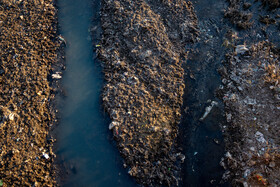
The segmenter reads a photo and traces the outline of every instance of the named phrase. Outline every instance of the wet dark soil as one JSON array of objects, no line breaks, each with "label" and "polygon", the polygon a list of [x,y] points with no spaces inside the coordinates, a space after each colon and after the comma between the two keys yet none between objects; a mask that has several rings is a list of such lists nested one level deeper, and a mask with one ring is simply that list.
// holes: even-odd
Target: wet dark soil
[{"label": "wet dark soil", "polygon": [[50,81],[61,74],[54,72],[53,66],[57,65],[58,53],[61,44],[57,37],[57,27],[56,8],[51,0],[39,1],[13,1],[1,0],[0,3],[0,76],[0,168],[0,179],[3,186],[55,186],[55,170],[53,162],[55,156],[52,150],[52,144],[54,140],[49,134],[51,128],[55,121],[55,111],[50,105],[55,93]]},{"label": "wet dark soil", "polygon": [[109,114],[112,121],[109,127],[112,131],[117,142],[119,150],[125,161],[124,166],[129,168],[129,174],[134,177],[140,183],[146,185],[158,184],[169,185],[176,185],[180,169],[177,164],[184,161],[184,156],[176,147],[176,140],[181,113],[181,106],[183,101],[184,79],[184,71],[181,64],[187,59],[187,53],[184,49],[185,45],[194,41],[197,35],[197,20],[191,3],[180,0],[174,1],[138,1],[123,0],[119,1],[102,1],[101,20],[103,31],[103,36],[98,51],[99,57],[103,62],[106,83],[102,95],[105,109]]},{"label": "wet dark soil", "polygon": [[232,184],[235,186],[239,185],[248,186],[280,186],[280,157],[279,153],[280,149],[280,140],[279,136],[280,128],[280,122],[278,117],[280,113],[279,86],[279,50],[269,42],[260,42],[244,49],[242,53],[236,51],[227,55],[227,59],[225,62],[225,67],[220,69],[223,79],[223,99],[225,106],[227,125],[223,126],[225,133],[228,151],[225,156],[226,163],[221,162],[224,167],[229,170],[225,173],[224,178],[229,178],[233,179]]}]

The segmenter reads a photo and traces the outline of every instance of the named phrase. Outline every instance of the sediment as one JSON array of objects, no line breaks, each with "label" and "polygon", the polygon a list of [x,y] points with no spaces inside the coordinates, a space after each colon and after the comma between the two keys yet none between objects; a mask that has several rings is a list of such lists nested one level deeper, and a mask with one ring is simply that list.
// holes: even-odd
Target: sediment
[{"label": "sediment", "polygon": [[54,73],[52,78],[53,67],[57,62],[57,55],[60,44],[57,38],[57,11],[52,0],[33,0],[29,1],[15,0],[1,0],[0,5],[0,104],[0,179],[4,186],[53,186],[56,184],[55,180],[53,163],[55,155],[52,151],[52,146],[53,140],[49,133],[55,118],[54,110],[50,105],[55,93],[50,82],[53,78],[59,79],[60,74]]},{"label": "sediment", "polygon": [[187,58],[187,53],[184,49],[185,45],[194,41],[198,35],[197,26],[197,20],[191,3],[180,0],[157,0],[153,1],[145,0],[132,1],[128,0],[120,0],[102,1],[101,18],[103,33],[100,46],[97,50],[99,58],[102,62],[104,74],[106,82],[102,96],[104,106],[112,121],[109,127],[112,131],[120,152],[124,159],[124,167],[129,167],[129,174],[136,178],[137,182],[146,185],[177,185],[179,168],[177,164],[184,160],[184,156],[176,148],[176,139],[181,113],[182,97],[184,89],[184,71],[181,65]]},{"label": "sediment", "polygon": [[229,53],[226,57],[223,68],[220,69],[223,84],[222,89],[222,98],[225,105],[226,118],[228,123],[223,126],[224,133],[227,152],[221,163],[227,170],[224,175],[224,179],[231,180],[233,186],[280,186],[280,121],[279,117],[280,113],[280,79],[279,70],[280,66],[279,61],[279,49],[269,42],[265,41],[254,44],[248,47],[242,45],[236,46],[235,52]]}]

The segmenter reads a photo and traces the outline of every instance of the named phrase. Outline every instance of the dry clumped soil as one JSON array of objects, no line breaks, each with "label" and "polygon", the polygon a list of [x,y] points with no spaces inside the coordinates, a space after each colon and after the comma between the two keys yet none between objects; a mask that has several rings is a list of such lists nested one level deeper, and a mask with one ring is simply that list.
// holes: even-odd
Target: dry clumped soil
[{"label": "dry clumped soil", "polygon": [[18,0],[0,0],[0,102],[0,179],[4,186],[55,186],[55,181],[53,160],[55,156],[52,150],[52,145],[53,139],[49,137],[49,132],[54,119],[54,113],[51,109],[50,104],[52,97],[54,97],[53,90],[50,86],[50,74],[52,67],[57,61],[57,51],[60,44],[56,38],[57,32],[56,28],[57,24],[56,11],[53,1],[49,0],[32,0],[28,1]]},{"label": "dry clumped soil", "polygon": [[198,33],[197,28],[197,20],[191,3],[181,0],[157,0],[153,1],[145,0],[134,1],[130,0],[102,1],[101,20],[103,31],[101,46],[98,50],[98,54],[103,64],[106,83],[102,95],[104,106],[112,121],[109,127],[112,131],[120,152],[124,159],[124,166],[129,168],[128,173],[143,185],[177,185],[179,176],[179,163],[184,161],[184,156],[176,148],[176,139],[181,113],[182,98],[184,87],[184,71],[181,65],[187,58],[187,52],[183,49],[186,44],[194,41]]},{"label": "dry clumped soil", "polygon": [[235,52],[229,53],[225,62],[224,67],[220,69],[223,84],[222,89],[222,98],[225,104],[226,117],[228,124],[224,125],[223,129],[225,136],[226,148],[228,151],[221,163],[227,170],[224,175],[224,179],[230,179],[233,186],[280,186],[280,119],[279,121],[280,110],[279,59],[279,49],[269,42],[265,41],[254,44],[249,47],[241,46],[237,46]]}]

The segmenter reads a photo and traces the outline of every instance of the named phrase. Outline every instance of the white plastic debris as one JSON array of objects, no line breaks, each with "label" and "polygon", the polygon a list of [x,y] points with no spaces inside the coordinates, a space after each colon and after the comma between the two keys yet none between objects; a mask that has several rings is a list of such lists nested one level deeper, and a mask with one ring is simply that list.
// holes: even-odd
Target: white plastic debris
[{"label": "white plastic debris", "polygon": [[109,130],[112,130],[115,126],[119,126],[119,122],[112,121],[114,122],[110,123],[109,128]]},{"label": "white plastic debris", "polygon": [[48,154],[44,153],[43,154],[43,155],[45,159],[49,159],[50,158]]},{"label": "white plastic debris", "polygon": [[212,101],[210,106],[206,107],[205,112],[203,115],[199,120],[202,121],[206,118],[216,104],[217,105],[219,104],[215,101]]},{"label": "white plastic debris", "polygon": [[10,113],[9,116],[9,118],[12,122],[14,119],[15,114],[14,113]]},{"label": "white plastic debris", "polygon": [[247,49],[245,45],[237,45],[235,49],[235,52],[238,54],[243,54],[249,50],[248,47]]},{"label": "white plastic debris", "polygon": [[60,74],[60,72],[56,72],[55,74],[52,74],[52,78],[55,79],[61,79],[62,77]]},{"label": "white plastic debris", "polygon": [[225,155],[226,158],[231,159],[232,159],[232,156],[230,152],[227,152]]}]

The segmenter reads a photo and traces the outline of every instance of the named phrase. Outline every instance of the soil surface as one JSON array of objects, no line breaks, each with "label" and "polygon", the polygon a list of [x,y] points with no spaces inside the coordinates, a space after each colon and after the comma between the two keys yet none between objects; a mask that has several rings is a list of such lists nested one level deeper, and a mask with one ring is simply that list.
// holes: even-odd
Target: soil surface
[{"label": "soil surface", "polygon": [[[57,39],[57,24],[56,9],[52,0],[40,0],[25,1],[19,0],[15,1],[1,0],[0,7],[0,96],[0,179],[3,186],[55,186],[55,174],[53,162],[55,156],[52,150],[52,144],[54,140],[49,134],[51,128],[55,121],[55,112],[50,105],[55,92],[53,88],[56,81],[49,82],[53,79],[57,80],[61,78],[60,72],[53,72],[54,67],[57,63],[57,55],[62,39]],[[55,69],[59,69],[58,65]]]},{"label": "soil surface", "polygon": [[220,164],[229,170],[225,172],[224,179],[231,178],[233,186],[243,185],[244,186],[280,186],[280,140],[279,136],[280,128],[280,121],[278,117],[280,114],[280,109],[279,60],[279,50],[269,42],[260,42],[249,47],[241,46],[236,46],[235,52],[228,54],[225,63],[225,67],[220,69],[223,79],[223,100],[225,104],[225,108],[227,123],[223,128],[225,135],[225,139],[228,151],[225,156],[226,163],[223,159]]},{"label": "soil surface", "polygon": [[280,186],[280,176],[280,140],[279,136],[280,126],[280,121],[278,117],[280,113],[279,103],[279,46],[275,46],[279,41],[279,1],[259,1],[229,0],[229,7],[225,10],[225,15],[236,27],[238,31],[229,30],[225,38],[223,45],[230,49],[224,62],[224,67],[219,69],[222,79],[221,92],[218,92],[225,105],[225,115],[227,123],[223,124],[222,129],[224,133],[227,153],[220,163],[226,170],[223,176],[224,179],[230,181],[233,186]]},{"label": "soil surface", "polygon": [[184,90],[184,71],[181,66],[188,56],[184,49],[185,45],[194,41],[198,34],[197,27],[197,20],[191,3],[181,0],[172,1],[168,0],[157,0],[153,1],[145,0],[135,1],[122,0],[118,1],[102,1],[101,20],[103,31],[102,41],[98,50],[99,57],[103,63],[106,82],[102,95],[104,106],[112,121],[109,127],[112,131],[117,142],[119,150],[125,161],[124,166],[129,168],[129,174],[134,177],[140,183],[144,185],[177,185],[179,176],[179,164],[184,161],[185,156],[176,149],[176,140],[181,114],[182,97]]}]

